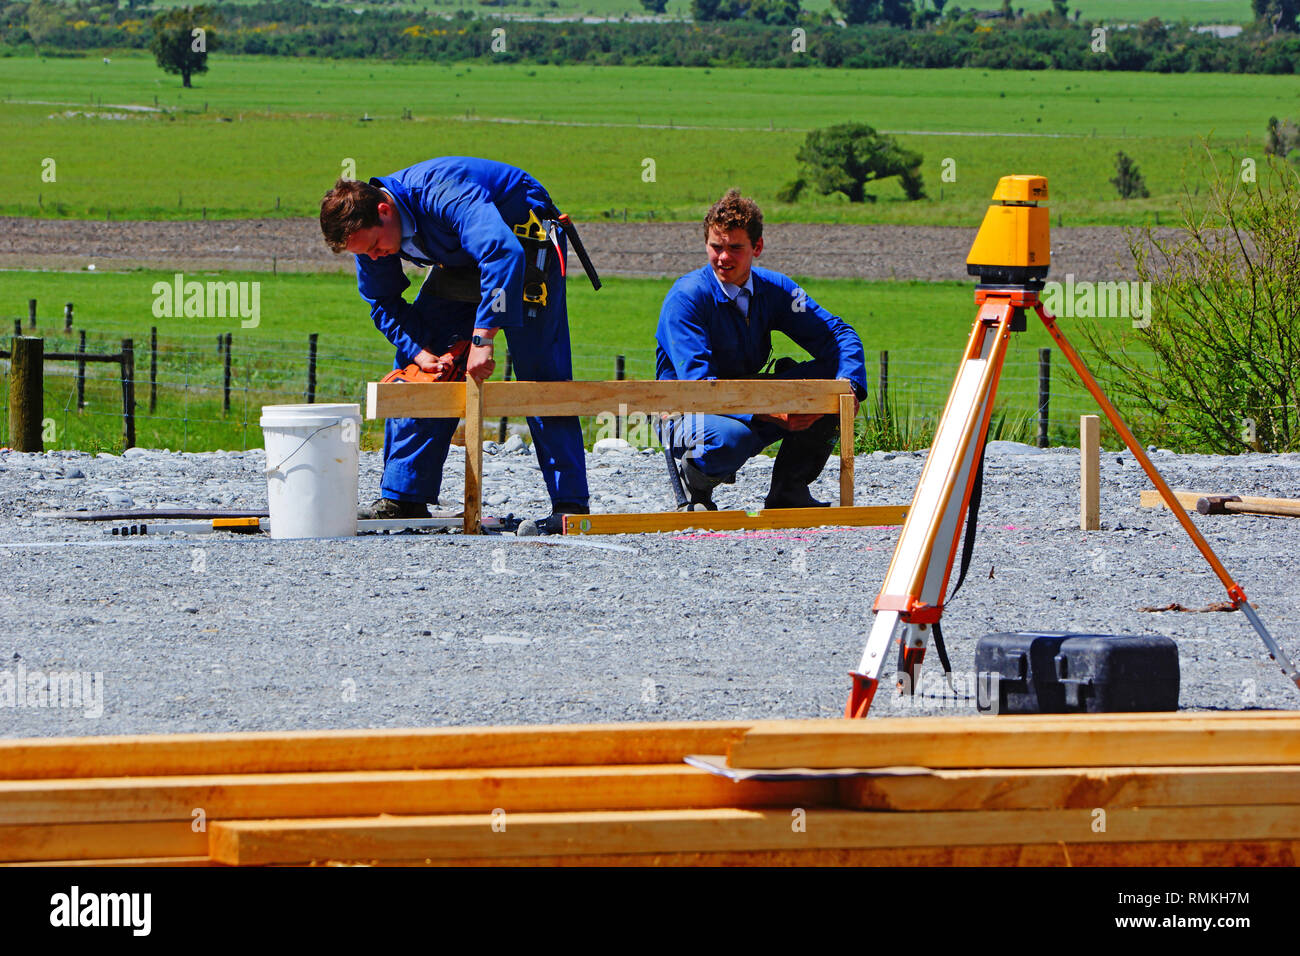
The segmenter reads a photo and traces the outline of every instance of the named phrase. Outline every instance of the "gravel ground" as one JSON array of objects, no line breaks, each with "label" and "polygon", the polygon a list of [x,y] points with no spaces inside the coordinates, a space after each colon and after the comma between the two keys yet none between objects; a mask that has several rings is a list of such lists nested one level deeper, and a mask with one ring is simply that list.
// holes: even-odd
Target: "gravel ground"
[{"label": "gravel ground", "polygon": [[[351,257],[333,255],[323,244],[315,219],[285,219],[195,222],[114,222],[0,218],[0,268],[83,269],[93,261],[99,268],[224,269],[271,270],[272,266],[285,271],[353,271]],[[778,224],[766,226],[763,265],[798,276],[879,279],[967,280],[964,263],[975,230],[961,227],[937,227]],[[681,275],[701,266],[703,247],[701,227],[695,223],[632,224],[580,223],[583,238],[601,275],[664,277]],[[1118,281],[1135,278],[1122,227],[1067,227],[1053,229],[1053,276],[1072,274],[1078,279]],[[580,263],[571,255],[570,269],[580,275]]]},{"label": "gravel ground", "polygon": [[[667,534],[570,540],[426,534],[296,542],[218,535],[114,538],[100,526],[35,516],[40,510],[167,505],[261,507],[266,502],[262,452],[185,454],[131,449],[124,456],[0,451],[0,567],[11,584],[0,600],[0,736],[564,722],[838,716],[898,529]],[[1103,455],[1103,531],[1078,530],[1078,453],[1069,449],[1038,450],[1004,443],[990,449],[980,532],[970,578],[944,617],[959,688],[968,682],[977,637],[999,630],[1036,629],[1166,634],[1180,644],[1183,708],[1297,708],[1297,695],[1239,614],[1140,611],[1173,602],[1196,608],[1222,600],[1225,594],[1169,514],[1136,507],[1144,476],[1127,452]],[[1225,515],[1195,519],[1291,656],[1300,656],[1300,614],[1293,585],[1300,521]],[[1265,495],[1295,495],[1300,455],[1183,456],[1160,452],[1156,460],[1174,487]],[[653,510],[668,503],[661,458],[651,454],[612,452],[590,456],[590,474],[596,510]],[[532,453],[494,448],[485,461],[488,513],[537,514],[545,501]],[[21,671],[98,673],[88,687],[103,703],[61,708],[5,704],[4,681]],[[858,503],[906,503],[920,473],[922,455],[876,453],[857,461]],[[759,458],[718,495],[721,506],[755,507],[765,492],[772,460]],[[933,697],[918,704],[881,693],[874,715],[969,712],[969,703]],[[361,498],[369,501],[378,485],[379,455],[363,454]],[[453,447],[446,488],[460,488],[464,453]],[[813,490],[831,498],[837,481],[833,466]]]}]

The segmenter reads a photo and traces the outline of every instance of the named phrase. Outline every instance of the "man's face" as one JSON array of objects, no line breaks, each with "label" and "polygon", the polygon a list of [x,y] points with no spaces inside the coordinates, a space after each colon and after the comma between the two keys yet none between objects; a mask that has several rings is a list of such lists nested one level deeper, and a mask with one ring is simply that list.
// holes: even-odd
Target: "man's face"
[{"label": "man's face", "polygon": [[400,251],[402,236],[400,216],[391,204],[382,202],[377,206],[381,224],[355,232],[349,237],[346,247],[347,251],[359,255],[367,256],[373,260],[383,256],[395,254]]},{"label": "man's face", "polygon": [[740,286],[746,282],[749,276],[753,259],[761,254],[764,241],[760,238],[756,244],[751,242],[745,230],[740,228],[724,231],[719,227],[712,227],[708,233],[707,246],[710,266],[721,281]]}]

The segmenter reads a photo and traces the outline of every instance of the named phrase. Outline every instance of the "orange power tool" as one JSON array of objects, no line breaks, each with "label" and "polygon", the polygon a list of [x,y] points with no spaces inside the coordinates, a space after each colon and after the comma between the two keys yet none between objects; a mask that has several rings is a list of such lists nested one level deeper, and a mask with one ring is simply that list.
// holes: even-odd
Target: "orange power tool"
[{"label": "orange power tool", "polygon": [[414,383],[429,382],[456,382],[465,380],[470,340],[462,339],[453,343],[448,351],[437,358],[438,368],[432,372],[426,372],[415,364],[410,364],[403,368],[393,370],[380,380],[381,384],[400,382]]}]

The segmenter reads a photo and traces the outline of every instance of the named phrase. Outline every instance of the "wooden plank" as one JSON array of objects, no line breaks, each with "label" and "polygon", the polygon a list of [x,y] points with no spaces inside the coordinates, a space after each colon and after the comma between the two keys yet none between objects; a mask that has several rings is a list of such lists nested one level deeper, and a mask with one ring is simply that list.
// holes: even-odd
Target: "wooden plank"
[{"label": "wooden plank", "polygon": [[[806,380],[741,379],[708,381],[666,381],[490,382],[482,384],[484,417],[595,415],[603,411],[617,411],[622,403],[631,411],[674,414],[691,412],[772,414],[777,413],[839,413],[839,395],[852,392],[852,385],[844,380]],[[464,386],[460,383],[368,383],[367,414],[369,418],[417,417],[460,417],[465,410]]]},{"label": "wooden plank", "polygon": [[755,722],[695,722],[556,725],[152,735],[73,738],[24,738],[0,740],[0,778],[9,780],[188,774],[382,770],[489,767],[570,766],[601,764],[678,763],[689,753],[720,753]]},{"label": "wooden plank", "polygon": [[[502,858],[450,858],[392,861],[356,861],[377,866],[509,867],[675,867],[726,866],[949,867],[1074,866],[1078,867],[1155,866],[1295,866],[1300,859],[1300,841],[1220,841],[1023,845],[1006,844],[993,846],[873,848],[635,854],[584,854]],[[333,865],[356,865],[350,862],[333,861]]]},{"label": "wooden plank", "polygon": [[[1300,499],[1277,498],[1240,495],[1243,505],[1288,508],[1300,507]],[[1189,511],[1196,511],[1197,500],[1215,495],[1230,495],[1236,492],[1227,491],[1205,492],[1177,490],[1174,493],[1178,501]],[[1140,506],[1144,508],[1157,508],[1164,507],[1164,502],[1157,490],[1150,489],[1140,491]]]},{"label": "wooden plank", "polygon": [[1300,767],[1136,767],[940,770],[925,775],[862,777],[840,780],[840,802],[845,808],[904,811],[939,810],[994,810],[1060,808],[1191,806],[1274,804],[1300,804]]},{"label": "wooden plank", "polygon": [[729,806],[834,805],[837,798],[836,780],[816,780],[770,783],[733,781],[680,763],[671,764],[401,771],[94,778],[44,781],[0,781],[0,825],[180,820],[190,824],[197,809],[210,819],[397,814],[489,813],[499,807],[515,811],[650,809]]},{"label": "wooden plank", "polygon": [[720,530],[804,528],[827,526],[890,526],[902,524],[909,506],[897,505],[814,508],[765,509],[754,512],[735,510],[707,512],[656,512],[613,514],[571,515],[565,517],[565,534],[621,534],[666,532],[688,530]]},{"label": "wooden plank", "polygon": [[465,428],[464,432],[465,452],[463,531],[467,534],[481,534],[482,489],[483,471],[482,430],[484,414],[483,403],[483,384],[468,376],[464,385],[465,397]]},{"label": "wooden plank", "polygon": [[806,767],[814,768],[918,766],[936,768],[967,768],[1140,766],[1285,765],[1300,763],[1300,719],[1198,721],[1194,716],[1178,720],[1142,720],[1138,714],[1126,721],[1090,722],[1086,714],[1057,717],[991,717],[909,718],[882,720],[820,720],[772,722],[755,727],[732,746],[727,757],[730,767],[754,769]]},{"label": "wooden plank", "polygon": [[89,867],[102,868],[213,867],[221,865],[215,863],[204,853],[203,855],[166,857],[127,857],[123,858],[50,860],[0,863],[0,868],[9,867]]},{"label": "wooden plank", "polygon": [[67,823],[0,827],[0,862],[14,862],[47,860],[119,858],[136,856],[159,857],[203,855],[207,853],[208,833],[192,831],[190,820],[176,821],[100,824],[73,824]]},{"label": "wooden plank", "polygon": [[840,491],[839,506],[852,508],[854,499],[855,436],[854,425],[856,410],[855,396],[841,394],[839,398],[840,479]]},{"label": "wooden plank", "polygon": [[1099,510],[1099,455],[1100,417],[1095,415],[1083,415],[1080,419],[1080,528],[1086,531],[1100,529]]},{"label": "wooden plank", "polygon": [[1221,840],[1300,840],[1300,813],[1290,806],[1111,809],[1105,812],[1104,830],[1093,829],[1099,818],[1092,809],[967,812],[918,812],[904,817],[888,812],[792,808],[522,813],[300,820],[222,821],[210,825],[209,855],[217,862],[235,865],[307,862],[314,860],[398,860],[446,858],[498,858],[578,854],[663,853],[1027,844],[1193,841],[1210,834]]}]

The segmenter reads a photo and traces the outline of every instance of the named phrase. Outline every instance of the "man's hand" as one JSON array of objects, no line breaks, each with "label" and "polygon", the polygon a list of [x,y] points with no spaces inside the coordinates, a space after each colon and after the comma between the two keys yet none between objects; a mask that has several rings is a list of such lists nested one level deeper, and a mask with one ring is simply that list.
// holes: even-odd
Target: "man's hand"
[{"label": "man's hand", "polygon": [[[477,346],[471,345],[468,355],[466,370],[468,376],[473,377],[477,382],[481,383],[491,376],[495,368],[495,363],[493,354],[494,350],[491,344]],[[475,328],[473,334],[481,339],[485,339],[490,343],[496,333],[497,329]]]},{"label": "man's hand", "polygon": [[413,357],[413,363],[419,367],[422,371],[433,374],[437,374],[442,372],[444,368],[444,364],[440,358],[427,350],[423,349]]},{"label": "man's hand", "polygon": [[762,414],[754,416],[759,420],[772,423],[787,431],[802,431],[810,427],[823,416],[819,414],[804,414],[782,413],[780,414]]}]

